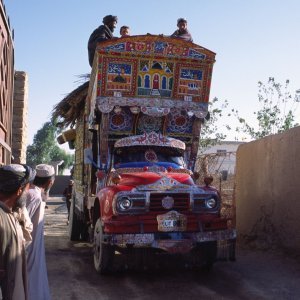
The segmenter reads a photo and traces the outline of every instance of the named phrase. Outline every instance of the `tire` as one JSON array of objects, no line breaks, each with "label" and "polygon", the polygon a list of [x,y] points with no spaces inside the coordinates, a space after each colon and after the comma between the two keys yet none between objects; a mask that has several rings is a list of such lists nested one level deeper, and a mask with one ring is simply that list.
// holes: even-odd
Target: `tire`
[{"label": "tire", "polygon": [[204,260],[204,269],[209,271],[214,266],[212,265],[216,262],[217,256],[217,242],[215,241],[211,241],[213,242],[209,242],[203,243],[203,244],[201,248],[203,254]]},{"label": "tire", "polygon": [[201,264],[201,269],[203,270],[210,271],[217,258],[217,242],[215,241],[211,241],[213,242],[208,242],[198,243],[197,247],[195,250],[194,255],[196,255],[196,261]]},{"label": "tire", "polygon": [[235,240],[230,240],[229,243],[229,260],[232,261],[236,261],[236,240],[234,239]]},{"label": "tire", "polygon": [[90,243],[93,243],[94,239],[94,230],[96,223],[100,216],[100,206],[99,201],[97,198],[94,203],[94,206],[92,212],[92,223],[88,228],[88,238]]},{"label": "tire", "polygon": [[114,254],[114,248],[110,245],[104,244],[103,239],[104,241],[103,230],[100,219],[98,219],[95,226],[94,233],[94,265],[97,272],[101,274],[108,274],[111,270],[113,262]]},{"label": "tire", "polygon": [[78,217],[75,212],[75,200],[73,197],[71,200],[70,212],[69,221],[69,237],[71,241],[78,241],[80,240],[81,224],[80,219],[79,221]]},{"label": "tire", "polygon": [[93,215],[92,222],[93,222],[92,224],[94,228],[96,224],[96,223],[100,216],[100,204],[98,199],[95,199],[94,205],[93,208]]}]

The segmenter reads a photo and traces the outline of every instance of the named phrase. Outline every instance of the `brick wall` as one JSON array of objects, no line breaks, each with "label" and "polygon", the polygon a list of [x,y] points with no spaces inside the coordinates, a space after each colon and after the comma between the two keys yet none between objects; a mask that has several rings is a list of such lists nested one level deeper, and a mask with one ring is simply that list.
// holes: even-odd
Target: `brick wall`
[{"label": "brick wall", "polygon": [[14,77],[14,90],[13,113],[13,124],[12,128],[13,133],[12,138],[12,154],[14,158],[13,163],[26,163],[27,134],[28,112],[28,77],[26,73],[21,71],[16,71]]},{"label": "brick wall", "polygon": [[0,3],[0,71],[1,69],[0,76],[0,164],[8,164],[11,162],[12,148],[11,150],[12,138],[12,130],[13,88],[14,60],[13,35],[11,31],[9,19],[6,14],[4,5],[2,0]]}]

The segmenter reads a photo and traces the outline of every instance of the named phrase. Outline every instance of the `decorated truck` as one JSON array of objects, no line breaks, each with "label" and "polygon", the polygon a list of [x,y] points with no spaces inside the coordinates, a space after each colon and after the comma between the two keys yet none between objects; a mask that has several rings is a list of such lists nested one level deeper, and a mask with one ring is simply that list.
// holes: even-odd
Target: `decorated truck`
[{"label": "decorated truck", "polygon": [[198,152],[201,127],[208,115],[208,103],[215,53],[198,45],[169,37],[150,35],[126,37],[103,42],[97,47],[91,73],[90,80],[71,93],[55,107],[53,117],[60,119],[59,125],[71,127],[58,137],[60,144],[68,141],[71,147],[75,149],[75,161],[73,174],[74,184],[70,215],[69,230],[71,240],[92,239],[94,250],[94,264],[97,271],[103,274],[111,270],[116,253],[125,255],[133,249],[149,249],[154,253],[187,254],[193,256],[206,266],[212,266],[218,257],[221,248],[224,257],[234,260],[234,249],[236,234],[231,216],[221,214],[222,201],[219,191],[211,185],[211,181],[208,173],[203,183],[195,184],[199,174],[194,170]]}]

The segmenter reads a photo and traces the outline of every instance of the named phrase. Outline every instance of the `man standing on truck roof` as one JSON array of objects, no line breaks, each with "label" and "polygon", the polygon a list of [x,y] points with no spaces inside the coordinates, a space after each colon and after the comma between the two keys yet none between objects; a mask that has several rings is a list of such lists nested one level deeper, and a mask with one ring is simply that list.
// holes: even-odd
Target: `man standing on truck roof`
[{"label": "man standing on truck roof", "polygon": [[120,31],[121,38],[122,37],[130,36],[130,27],[126,25],[122,25],[124,26],[121,26]]},{"label": "man standing on truck roof", "polygon": [[177,21],[177,25],[178,29],[171,35],[171,37],[178,38],[182,39],[189,42],[193,42],[192,36],[191,35],[187,28],[187,20],[184,18],[179,18]]},{"label": "man standing on truck roof", "polygon": [[88,41],[88,53],[89,63],[92,68],[92,66],[95,52],[97,44],[97,43],[114,38],[113,33],[117,23],[117,16],[109,15],[108,15],[103,18],[103,24],[105,25],[101,25],[92,32]]}]

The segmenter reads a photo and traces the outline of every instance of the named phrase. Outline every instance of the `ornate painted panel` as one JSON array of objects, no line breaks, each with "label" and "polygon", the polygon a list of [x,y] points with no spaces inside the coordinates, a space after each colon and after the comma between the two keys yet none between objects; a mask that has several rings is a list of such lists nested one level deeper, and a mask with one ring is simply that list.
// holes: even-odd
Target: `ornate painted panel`
[{"label": "ornate painted panel", "polygon": [[101,72],[103,76],[100,77],[105,79],[101,80],[99,90],[104,95],[109,96],[113,96],[116,92],[120,92],[124,96],[135,96],[136,92],[137,66],[137,61],[134,59],[119,58],[113,57],[108,56],[103,58],[102,63],[103,61]]},{"label": "ornate painted panel", "polygon": [[188,43],[181,40],[158,36],[146,35],[148,36],[134,36],[123,39],[107,41],[99,45],[97,51],[98,59],[99,63],[98,68],[98,97],[104,97],[118,95],[122,97],[130,96],[140,98],[159,98],[176,99],[184,101],[203,102],[208,103],[212,68],[215,58],[215,53],[197,45],[192,43]]},{"label": "ornate painted panel", "polygon": [[97,52],[98,66],[92,70],[92,76],[95,80],[97,93],[96,98],[93,102],[101,113],[109,115],[109,127],[108,139],[112,141],[119,137],[154,132],[173,137],[181,140],[190,145],[196,141],[194,125],[196,119],[206,118],[213,65],[215,61],[215,53],[198,45],[180,40],[161,36],[145,35],[143,36],[134,36],[106,41],[98,45]]},{"label": "ornate painted panel", "polygon": [[117,134],[118,132],[122,132],[122,134],[131,134],[133,130],[134,120],[133,121],[134,118],[132,114],[128,108],[126,108],[119,111],[119,112],[116,110],[111,112],[109,116],[109,130],[110,132],[114,132]]},{"label": "ornate painted panel", "polygon": [[138,81],[138,85],[137,96],[154,96],[165,97],[169,98],[172,96],[174,63],[156,59],[156,60],[139,60]]},{"label": "ornate painted panel", "polygon": [[173,135],[183,135],[181,136],[192,134],[192,130],[194,121],[194,117],[189,115],[183,111],[175,108],[172,108],[169,116],[168,117],[166,129],[168,135],[172,136]]}]

